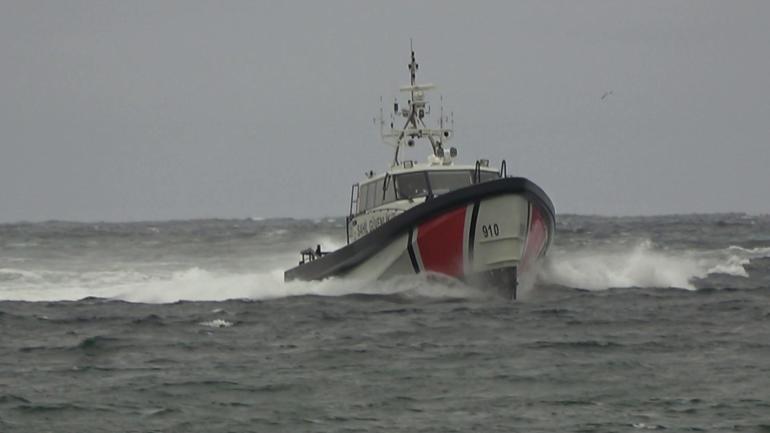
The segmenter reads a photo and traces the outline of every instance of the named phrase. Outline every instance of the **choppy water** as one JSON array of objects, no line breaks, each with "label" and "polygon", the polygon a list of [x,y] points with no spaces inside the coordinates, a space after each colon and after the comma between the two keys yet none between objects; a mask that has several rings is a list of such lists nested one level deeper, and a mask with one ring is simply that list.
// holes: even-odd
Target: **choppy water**
[{"label": "choppy water", "polygon": [[0,432],[285,432],[312,431],[409,432],[524,431],[528,432],[721,431],[770,432],[770,217],[734,214],[632,218],[560,216],[555,244],[534,288],[513,304],[455,282],[418,276],[384,282],[344,281],[282,284],[282,270],[296,263],[299,248],[321,243],[329,248],[343,244],[344,231],[341,220],[192,221],[124,224],[83,224],[57,223],[0,225]]}]

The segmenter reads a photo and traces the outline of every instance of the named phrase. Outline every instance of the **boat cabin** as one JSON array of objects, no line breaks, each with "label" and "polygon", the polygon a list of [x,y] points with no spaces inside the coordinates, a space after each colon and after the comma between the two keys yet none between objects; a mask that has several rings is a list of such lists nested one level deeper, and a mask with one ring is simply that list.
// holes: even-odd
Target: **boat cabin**
[{"label": "boat cabin", "polygon": [[350,211],[348,219],[348,242],[356,240],[400,213],[427,200],[467,186],[504,177],[505,163],[500,171],[490,168],[487,160],[480,160],[475,166],[426,163],[418,163],[414,161],[406,161],[392,167],[386,172],[379,174],[369,173],[369,179],[352,186],[351,193]]},{"label": "boat cabin", "polygon": [[401,171],[391,171],[375,176],[369,180],[353,186],[353,214],[356,215],[387,204],[401,200],[413,200],[419,198],[434,197],[474,184],[500,178],[500,172],[490,169],[476,170],[472,167],[454,167],[437,169],[430,167],[420,167],[416,163],[413,169]]}]

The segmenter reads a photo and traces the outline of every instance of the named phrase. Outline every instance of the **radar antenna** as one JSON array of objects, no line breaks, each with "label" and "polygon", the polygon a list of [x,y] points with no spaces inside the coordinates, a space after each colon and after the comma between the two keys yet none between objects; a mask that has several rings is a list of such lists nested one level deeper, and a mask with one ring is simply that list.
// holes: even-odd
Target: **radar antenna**
[{"label": "radar antenna", "polygon": [[[397,98],[394,102],[394,110],[391,118],[390,129],[386,130],[381,111],[380,120],[381,136],[385,142],[395,147],[395,153],[393,161],[394,166],[399,164],[399,153],[402,146],[414,147],[416,140],[425,138],[430,142],[433,159],[440,161],[444,164],[451,164],[452,158],[456,156],[456,149],[452,148],[450,152],[445,152],[443,145],[452,137],[452,130],[444,127],[443,96],[439,124],[439,128],[430,128],[425,124],[425,119],[430,113],[430,107],[426,98],[426,92],[434,88],[433,84],[417,84],[416,75],[419,68],[410,38],[411,62],[407,65],[410,72],[410,85],[400,87],[401,92],[409,92],[410,98],[405,106],[399,110],[399,104]],[[400,129],[395,128],[393,116],[400,116],[406,119],[403,125]]]}]

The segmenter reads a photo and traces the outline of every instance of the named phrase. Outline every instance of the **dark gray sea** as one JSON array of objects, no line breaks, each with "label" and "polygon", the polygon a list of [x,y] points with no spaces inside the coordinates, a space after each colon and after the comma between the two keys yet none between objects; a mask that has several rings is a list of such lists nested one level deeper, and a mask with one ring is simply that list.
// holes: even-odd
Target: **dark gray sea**
[{"label": "dark gray sea", "polygon": [[451,280],[416,276],[381,282],[332,280],[318,283],[282,283],[282,270],[297,263],[299,249],[320,243],[328,250],[344,244],[343,220],[214,220],[116,224],[45,223],[0,225],[0,432],[640,432],[650,430],[677,432],[770,432],[770,216],[731,214],[618,218],[560,215],[556,240],[533,285],[514,303]]}]

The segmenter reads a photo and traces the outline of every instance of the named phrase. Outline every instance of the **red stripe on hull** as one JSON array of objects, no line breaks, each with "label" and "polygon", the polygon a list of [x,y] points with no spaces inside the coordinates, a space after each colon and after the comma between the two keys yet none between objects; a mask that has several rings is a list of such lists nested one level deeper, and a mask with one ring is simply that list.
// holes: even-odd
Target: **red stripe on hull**
[{"label": "red stripe on hull", "polygon": [[523,260],[523,267],[526,268],[540,255],[545,246],[547,235],[547,228],[545,220],[539,207],[533,204],[531,208],[531,218]]},{"label": "red stripe on hull", "polygon": [[466,207],[461,207],[430,220],[420,225],[418,230],[417,241],[419,252],[424,270],[440,273],[456,277],[463,277],[463,250]]}]

